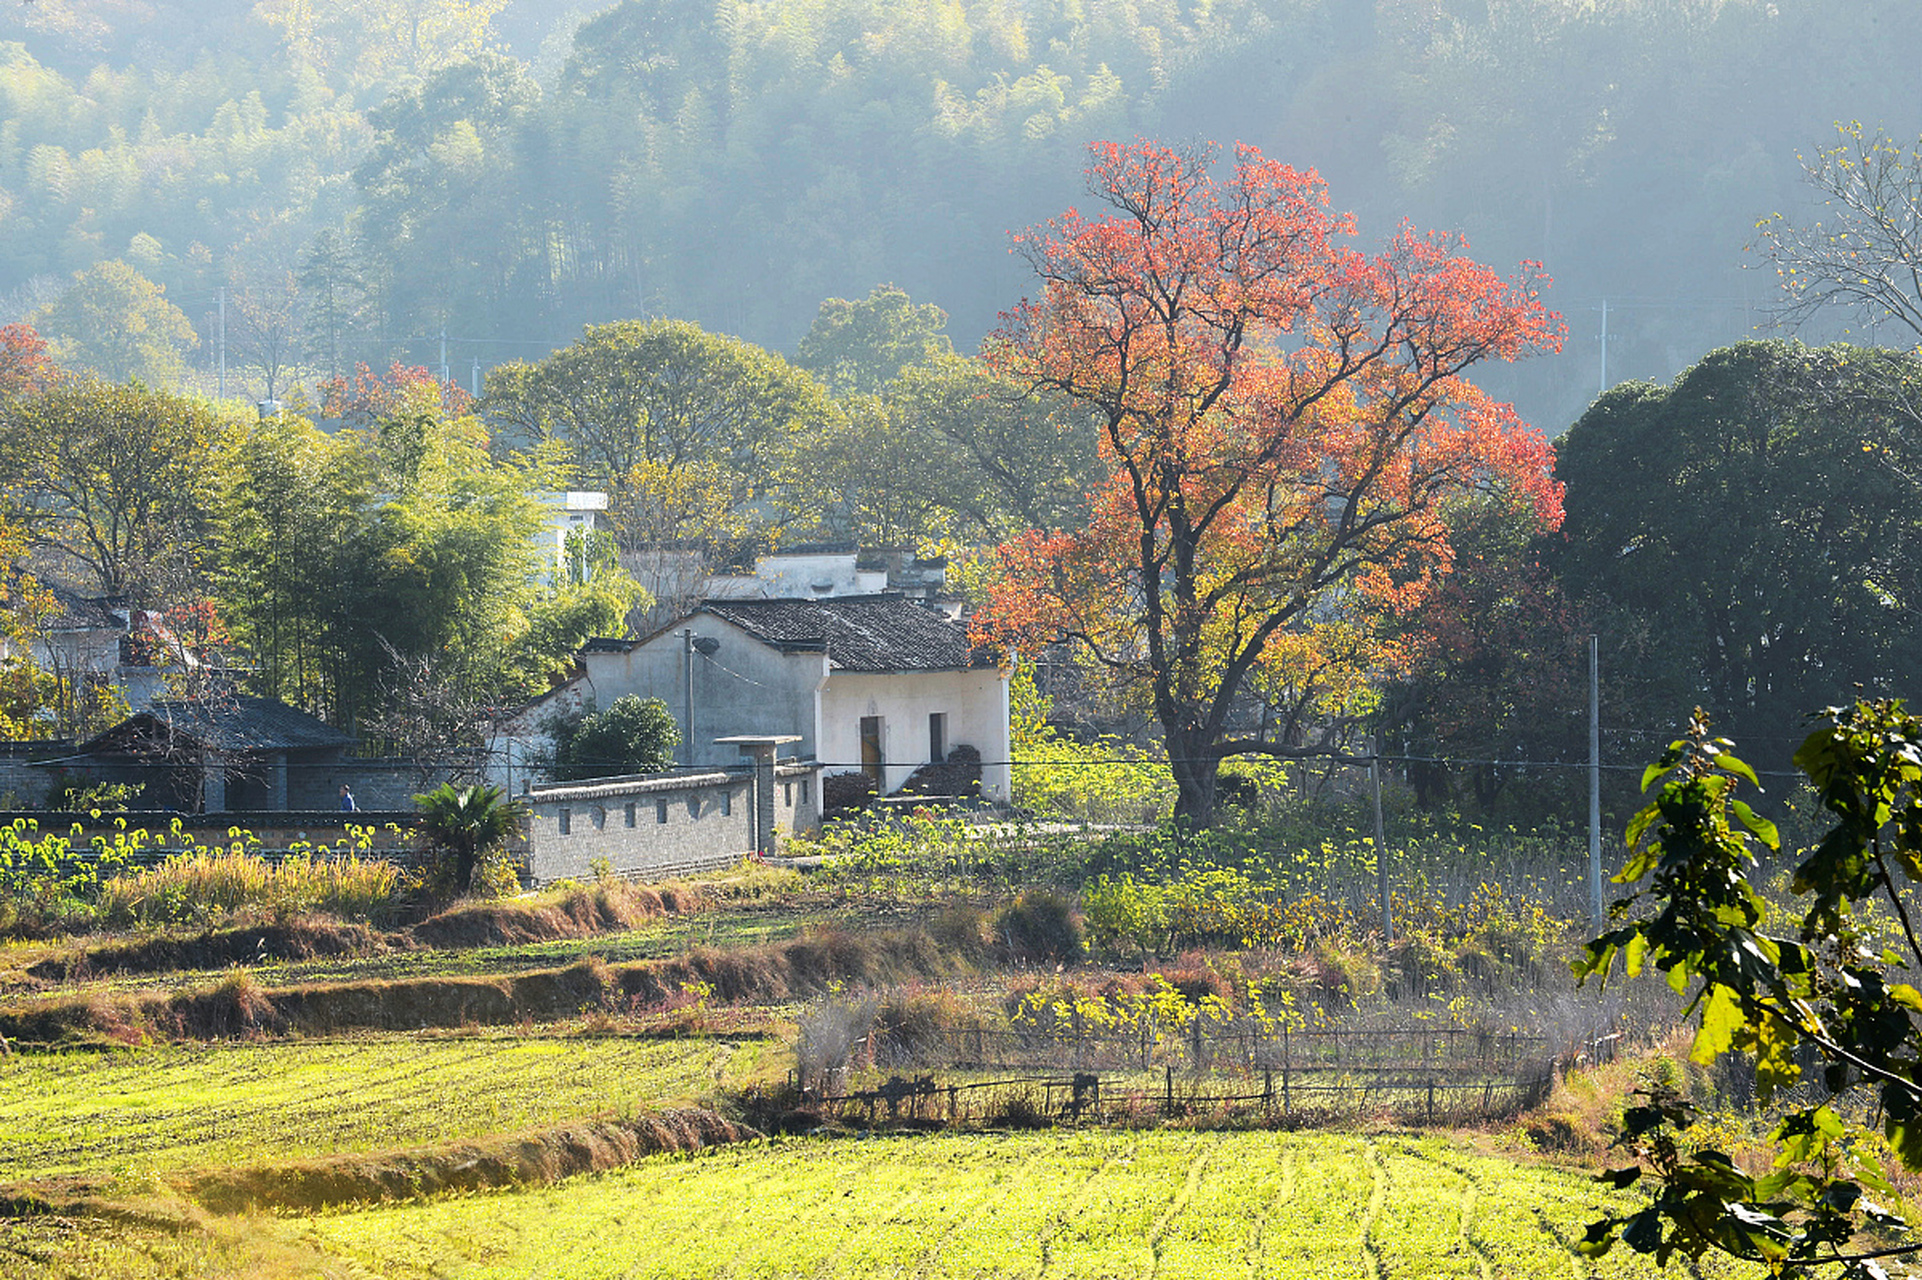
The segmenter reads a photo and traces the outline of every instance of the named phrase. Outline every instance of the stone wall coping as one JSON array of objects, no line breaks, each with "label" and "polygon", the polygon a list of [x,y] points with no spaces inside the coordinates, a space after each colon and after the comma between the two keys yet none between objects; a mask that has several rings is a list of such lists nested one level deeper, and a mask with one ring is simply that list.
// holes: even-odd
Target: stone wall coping
[{"label": "stone wall coping", "polygon": [[742,770],[663,775],[626,775],[597,780],[554,784],[538,784],[529,788],[525,798],[534,803],[603,799],[646,794],[667,793],[718,786],[751,778],[751,767]]}]

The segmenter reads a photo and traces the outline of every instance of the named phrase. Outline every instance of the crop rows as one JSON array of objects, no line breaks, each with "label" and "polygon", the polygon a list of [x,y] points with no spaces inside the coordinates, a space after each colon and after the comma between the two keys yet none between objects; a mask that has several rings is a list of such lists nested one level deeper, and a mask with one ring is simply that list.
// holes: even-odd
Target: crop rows
[{"label": "crop rows", "polygon": [[374,1275],[483,1277],[556,1274],[550,1260],[565,1258],[569,1277],[1048,1277],[1259,1277],[1277,1280],[1396,1280],[1400,1277],[1461,1277],[1465,1280],[1575,1280],[1656,1276],[1653,1266],[1623,1251],[1590,1265],[1566,1247],[1604,1202],[1601,1189],[1579,1175],[1456,1152],[1438,1141],[1306,1134],[1086,1131],[1070,1133],[794,1141],[651,1161],[613,1175],[535,1191],[330,1215],[300,1225],[305,1242]]},{"label": "crop rows", "polygon": [[39,1055],[0,1059],[0,1180],[70,1173],[113,1174],[421,1144],[511,1130],[694,1097],[710,1089],[735,1052],[731,1045],[702,1040],[546,1039],[501,1035],[450,1038],[374,1037],[344,1041],[218,1046],[168,1046],[106,1054]]}]

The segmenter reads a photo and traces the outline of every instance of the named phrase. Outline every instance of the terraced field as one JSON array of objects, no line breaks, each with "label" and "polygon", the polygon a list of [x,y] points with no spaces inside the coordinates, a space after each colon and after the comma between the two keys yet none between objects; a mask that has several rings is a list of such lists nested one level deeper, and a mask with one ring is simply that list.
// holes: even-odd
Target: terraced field
[{"label": "terraced field", "polygon": [[494,1035],[448,1037],[371,1036],[342,1041],[163,1046],[126,1052],[37,1055],[0,1059],[0,1182],[80,1172],[137,1178],[151,1171],[423,1144],[556,1123],[597,1114],[621,1114],[705,1095],[731,1067],[762,1052],[761,1042]]},{"label": "terraced field", "polygon": [[1273,1277],[1277,1280],[1395,1279],[1530,1280],[1655,1276],[1653,1267],[1625,1252],[1588,1265],[1566,1247],[1605,1199],[1601,1188],[1583,1176],[1471,1153],[1442,1139],[1300,1134],[1093,1131],[1069,1133],[782,1141],[685,1158],[658,1158],[612,1174],[538,1190],[328,1215],[285,1227],[340,1274],[388,1277],[744,1277],[825,1280],[842,1277]]}]

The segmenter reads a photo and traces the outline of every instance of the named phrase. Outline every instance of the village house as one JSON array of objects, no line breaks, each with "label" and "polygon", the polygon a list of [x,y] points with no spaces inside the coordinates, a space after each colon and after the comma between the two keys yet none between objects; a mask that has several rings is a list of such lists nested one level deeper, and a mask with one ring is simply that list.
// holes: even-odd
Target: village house
[{"label": "village house", "polygon": [[1009,798],[1008,670],[969,643],[966,625],[930,603],[890,593],[809,599],[709,599],[641,639],[592,639],[578,652],[579,675],[501,722],[493,758],[497,781],[513,790],[538,780],[530,768],[550,746],[544,729],[553,718],[608,705],[625,694],[662,699],[683,731],[679,764],[692,770],[740,766],[740,750],[716,739],[750,735],[792,736],[792,756],[815,762],[823,773],[864,772],[883,795],[898,791],[919,767],[946,761],[960,747],[978,753],[982,798],[1005,803]]}]

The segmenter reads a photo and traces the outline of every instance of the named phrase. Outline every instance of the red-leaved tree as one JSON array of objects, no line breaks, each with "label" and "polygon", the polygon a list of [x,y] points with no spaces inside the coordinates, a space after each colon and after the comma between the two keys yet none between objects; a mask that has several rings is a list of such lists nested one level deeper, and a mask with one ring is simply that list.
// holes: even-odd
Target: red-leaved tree
[{"label": "red-leaved tree", "polygon": [[1240,147],[1231,173],[1213,176],[1214,148],[1178,150],[1144,142],[1094,146],[1089,189],[1104,209],[1092,219],[1072,211],[1015,239],[1042,282],[1041,296],[1004,315],[986,353],[998,367],[1035,388],[1071,396],[1099,419],[1108,478],[1091,494],[1088,526],[1066,535],[1030,534],[998,548],[998,582],[976,620],[979,637],[1025,646],[1068,639],[1131,685],[1162,727],[1178,790],[1176,816],[1201,826],[1212,820],[1218,764],[1237,754],[1301,755],[1302,745],[1271,740],[1243,715],[1251,688],[1287,680],[1269,664],[1299,656],[1320,619],[1355,606],[1412,610],[1450,558],[1442,504],[1467,487],[1498,482],[1527,499],[1547,526],[1560,521],[1560,499],[1544,438],[1462,376],[1475,363],[1559,348],[1563,327],[1538,298],[1544,279],[1532,264],[1509,280],[1466,258],[1458,238],[1403,229],[1373,256],[1352,249],[1353,218],[1331,214],[1321,180]]},{"label": "red-leaved tree", "polygon": [[48,345],[32,326],[22,323],[0,324],[0,401],[40,390],[56,375],[56,368],[47,355]]}]

